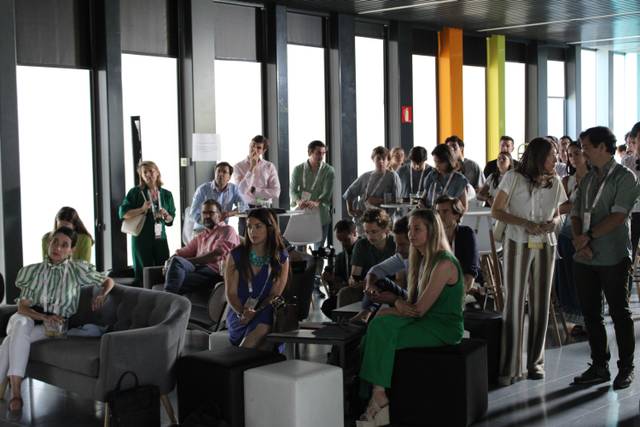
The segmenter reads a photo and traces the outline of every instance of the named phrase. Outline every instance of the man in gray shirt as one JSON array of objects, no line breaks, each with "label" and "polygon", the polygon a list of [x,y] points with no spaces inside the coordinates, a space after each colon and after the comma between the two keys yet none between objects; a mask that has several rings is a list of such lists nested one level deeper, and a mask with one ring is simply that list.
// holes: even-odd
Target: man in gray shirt
[{"label": "man in gray shirt", "polygon": [[634,367],[633,363],[635,346],[634,325],[631,314],[627,289],[631,262],[631,246],[629,234],[629,214],[640,192],[636,177],[629,169],[616,163],[613,156],[616,148],[616,138],[607,127],[593,127],[580,134],[584,155],[593,167],[581,181],[576,191],[576,196],[571,213],[573,241],[576,252],[574,259],[574,274],[577,291],[585,322],[591,351],[592,364],[584,373],[574,379],[574,384],[593,384],[610,381],[608,365],[610,355],[607,342],[607,335],[602,315],[602,293],[604,293],[614,325],[619,356],[618,373],[613,383],[613,389],[621,389],[629,387],[634,377]]},{"label": "man in gray shirt", "polygon": [[484,184],[484,176],[481,171],[479,165],[474,161],[464,157],[464,141],[457,136],[454,135],[447,138],[445,142],[452,150],[459,165],[457,171],[463,174],[474,188],[477,193],[480,187]]}]

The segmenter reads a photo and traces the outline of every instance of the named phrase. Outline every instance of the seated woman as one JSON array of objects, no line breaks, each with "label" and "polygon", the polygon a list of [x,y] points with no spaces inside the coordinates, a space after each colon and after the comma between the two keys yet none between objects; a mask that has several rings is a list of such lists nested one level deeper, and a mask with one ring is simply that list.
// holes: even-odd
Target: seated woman
[{"label": "seated woman", "polygon": [[412,212],[409,219],[409,234],[410,246],[408,281],[408,302],[399,297],[394,303],[394,307],[380,310],[377,316],[370,323],[363,344],[364,352],[360,377],[374,385],[372,396],[366,411],[357,423],[358,427],[379,426],[389,424],[389,401],[384,388],[390,388],[396,350],[411,347],[433,347],[460,343],[463,335],[463,298],[464,294],[463,273],[459,263],[451,252],[441,220],[432,210],[419,209]]},{"label": "seated woman", "polygon": [[225,276],[226,297],[231,309],[227,316],[227,324],[231,343],[236,346],[255,348],[260,346],[271,329],[273,322],[273,309],[270,303],[277,297],[281,295],[287,282],[289,267],[288,255],[280,233],[277,221],[268,208],[249,210],[243,243],[231,251],[226,263]]},{"label": "seated woman", "polygon": [[43,260],[47,259],[50,240],[54,232],[61,227],[66,227],[75,231],[77,235],[77,242],[71,256],[72,260],[81,260],[87,262],[91,262],[91,254],[94,241],[92,237],[86,228],[75,209],[70,207],[62,207],[57,213],[54,220],[54,226],[51,232],[46,233],[42,238],[42,254]]},{"label": "seated woman", "polygon": [[43,321],[50,328],[54,328],[63,323],[78,310],[81,285],[101,285],[102,289],[92,302],[92,307],[94,311],[102,307],[106,297],[114,285],[113,280],[96,271],[91,264],[74,261],[70,258],[77,243],[77,233],[70,228],[62,227],[52,233],[48,249],[48,257],[44,262],[23,267],[18,273],[15,284],[21,291],[18,300],[18,311],[9,319],[7,327],[7,336],[0,346],[0,377],[3,381],[0,397],[4,395],[7,375],[11,386],[11,399],[8,404],[11,412],[20,412],[23,405],[21,395],[21,383],[24,376],[29,357],[31,343],[48,338]]},{"label": "seated woman", "polygon": [[445,195],[459,199],[466,210],[468,208],[467,197],[467,190],[468,181],[462,173],[455,171],[456,163],[452,150],[447,144],[440,144],[435,147],[431,154],[435,165],[425,177],[423,185],[422,204],[429,208],[434,207],[436,201],[440,196]]},{"label": "seated woman", "polygon": [[514,168],[514,163],[511,155],[507,152],[503,152],[499,154],[496,162],[497,168],[494,172],[490,174],[487,180],[477,194],[476,199],[487,202],[488,207],[492,205],[494,197],[498,191],[499,184],[503,176],[510,170]]}]

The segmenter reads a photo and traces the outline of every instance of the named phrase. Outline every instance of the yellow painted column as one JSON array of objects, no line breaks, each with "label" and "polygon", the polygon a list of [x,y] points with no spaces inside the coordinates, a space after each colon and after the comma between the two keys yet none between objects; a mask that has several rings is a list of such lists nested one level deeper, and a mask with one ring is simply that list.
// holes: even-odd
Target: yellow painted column
[{"label": "yellow painted column", "polygon": [[438,72],[438,142],[442,144],[447,136],[455,135],[464,138],[463,131],[463,83],[462,79],[463,53],[463,34],[461,29],[445,27],[438,34],[438,56],[437,60]]},{"label": "yellow painted column", "polygon": [[505,132],[505,36],[501,35],[492,35],[486,39],[487,45],[486,91],[486,156],[487,161],[497,158],[499,151],[499,139]]}]

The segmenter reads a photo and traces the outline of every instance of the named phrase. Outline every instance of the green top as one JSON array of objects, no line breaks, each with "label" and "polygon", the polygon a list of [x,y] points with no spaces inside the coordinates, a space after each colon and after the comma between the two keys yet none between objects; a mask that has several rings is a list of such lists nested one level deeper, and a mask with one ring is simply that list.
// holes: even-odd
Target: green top
[{"label": "green top", "polygon": [[48,259],[41,263],[28,265],[19,270],[15,284],[21,291],[20,296],[15,300],[29,300],[34,305],[40,306],[47,312],[54,313],[66,317],[73,315],[77,310],[80,294],[81,285],[101,285],[107,276],[97,271],[93,265],[82,261],[66,260],[59,264],[52,264]]},{"label": "green top", "polygon": [[[92,238],[87,234],[79,233],[77,239],[76,245],[73,250],[72,257],[73,260],[84,261],[90,264],[91,260],[93,242]],[[42,238],[42,254],[43,260],[46,260],[48,255],[48,245],[49,247],[51,233],[46,233]]]},{"label": "green top", "polygon": [[464,304],[464,277],[462,269],[458,260],[453,254],[447,251],[441,251],[435,255],[435,264],[442,260],[449,260],[454,264],[458,272],[458,280],[454,285],[446,284],[437,299],[425,314],[423,319],[428,320],[430,325],[437,325],[432,328],[432,332],[445,342],[449,342],[454,343],[459,342],[462,337],[464,330],[463,310]]},{"label": "green top", "polygon": [[[385,245],[382,251],[380,251],[365,238],[359,239],[355,244],[353,248],[351,260],[351,267],[355,266],[362,267],[361,277],[365,277],[370,268],[391,257],[395,254],[396,249],[394,238],[390,234],[386,239]],[[352,272],[348,272],[349,276]]]},{"label": "green top", "polygon": [[[119,207],[119,218],[123,219],[125,213],[132,209],[141,208],[145,201],[145,197],[149,198],[146,187],[142,190],[138,185],[129,191]],[[161,187],[159,193],[161,207],[167,211],[172,218],[172,222],[163,222],[162,239],[166,239],[165,225],[171,226],[175,217],[175,206],[171,192]],[[147,211],[145,222],[142,230],[139,236],[133,236],[133,240],[144,238],[153,240],[155,235],[154,226],[154,218],[152,208]],[[144,198],[142,192],[145,192]]]},{"label": "green top", "polygon": [[[599,266],[608,266],[617,264],[625,258],[631,259],[631,244],[629,236],[630,224],[629,213],[640,193],[640,187],[633,172],[622,165],[618,165],[613,158],[603,166],[600,175],[597,168],[593,167],[580,183],[575,191],[575,199],[571,213],[571,217],[577,217],[584,221],[584,213],[591,210],[591,229],[605,219],[611,213],[622,213],[626,215],[624,223],[619,225],[608,234],[593,239],[589,243],[594,256],[589,260],[574,256],[574,261],[585,264]],[[600,198],[595,206],[591,207],[603,180],[604,187]]]},{"label": "green top", "polygon": [[295,207],[302,196],[302,191],[311,192],[310,200],[316,201],[320,202],[319,206],[322,225],[331,223],[331,209],[335,172],[333,167],[323,162],[316,174],[313,173],[307,160],[303,163],[298,165],[293,169],[291,178],[290,189],[291,206]]}]

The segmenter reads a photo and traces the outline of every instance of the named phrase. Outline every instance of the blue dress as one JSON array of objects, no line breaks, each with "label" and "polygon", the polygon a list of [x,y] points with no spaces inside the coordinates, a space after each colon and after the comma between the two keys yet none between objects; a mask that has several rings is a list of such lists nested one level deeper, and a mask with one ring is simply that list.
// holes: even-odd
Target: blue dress
[{"label": "blue dress", "polygon": [[[273,308],[269,305],[257,314],[248,324],[241,324],[239,315],[233,310],[229,310],[226,321],[229,332],[229,338],[231,343],[238,347],[246,335],[247,335],[256,328],[258,324],[267,324],[271,326],[273,322]],[[240,275],[238,286],[238,296],[243,306],[249,297],[258,298],[258,305],[270,294],[273,283],[273,277],[277,272],[272,270],[271,277],[266,277],[270,274],[268,265],[264,265],[254,277],[252,282],[253,286],[252,292],[250,293],[247,281]],[[240,251],[245,249],[243,247],[239,247],[230,252],[235,264],[238,265],[240,258]],[[288,252],[284,251],[280,254],[280,263],[283,264],[286,260],[288,256]]]}]

